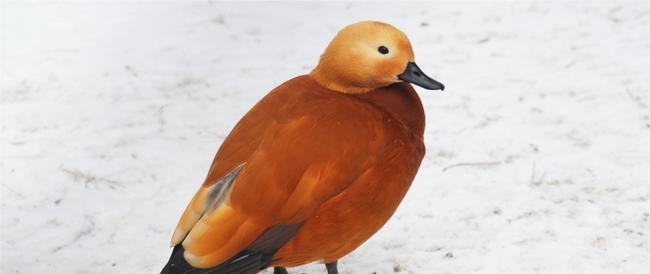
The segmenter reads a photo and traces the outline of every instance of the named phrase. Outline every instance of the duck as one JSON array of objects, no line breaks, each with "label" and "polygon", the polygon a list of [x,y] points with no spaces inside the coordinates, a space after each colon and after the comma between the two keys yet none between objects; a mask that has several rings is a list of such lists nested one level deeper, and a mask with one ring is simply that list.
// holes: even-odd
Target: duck
[{"label": "duck", "polygon": [[337,33],[320,57],[318,64],[310,73],[290,79],[269,92],[244,115],[221,144],[202,184],[185,209],[171,238],[172,253],[160,274],[249,274],[273,267],[274,274],[286,274],[288,268],[314,262],[324,263],[328,274],[338,274],[337,261],[359,247],[382,227],[393,215],[413,182],[425,152],[424,141],[425,115],[421,100],[411,84],[430,90],[444,90],[444,85],[428,76],[416,64],[411,43],[404,33],[390,24],[376,21],[363,21],[346,26]]}]

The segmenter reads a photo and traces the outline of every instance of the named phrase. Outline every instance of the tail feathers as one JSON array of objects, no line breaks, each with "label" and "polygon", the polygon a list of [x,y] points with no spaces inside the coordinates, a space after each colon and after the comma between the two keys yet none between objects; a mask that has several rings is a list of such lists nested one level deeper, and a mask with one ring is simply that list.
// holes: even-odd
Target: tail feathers
[{"label": "tail feathers", "polygon": [[266,267],[271,260],[271,256],[258,252],[243,251],[238,254],[224,263],[214,267],[205,269],[192,267],[183,257],[184,249],[180,244],[174,248],[171,256],[168,262],[159,274],[249,274],[258,272],[262,268]]}]

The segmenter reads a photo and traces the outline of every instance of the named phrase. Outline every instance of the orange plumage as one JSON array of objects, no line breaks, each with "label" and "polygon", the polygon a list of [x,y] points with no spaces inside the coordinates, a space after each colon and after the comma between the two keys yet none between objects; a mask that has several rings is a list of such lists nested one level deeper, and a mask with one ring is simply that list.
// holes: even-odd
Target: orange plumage
[{"label": "orange plumage", "polygon": [[[252,273],[267,266],[288,267],[316,261],[333,263],[359,246],[378,230],[391,217],[410,186],[424,154],[424,113],[420,99],[407,81],[433,89],[443,89],[442,85],[422,73],[413,62],[413,52],[406,36],[392,26],[377,22],[361,22],[343,29],[328,47],[318,67],[310,74],[291,79],[273,90],[259,102],[242,118],[222,144],[203,184],[184,212],[172,239],[172,244],[181,254],[174,255],[162,273],[180,273],[186,269],[200,273],[199,269],[212,269],[216,273]],[[386,47],[390,53],[376,52],[380,46]],[[183,259],[188,263],[183,269],[178,266]]]}]

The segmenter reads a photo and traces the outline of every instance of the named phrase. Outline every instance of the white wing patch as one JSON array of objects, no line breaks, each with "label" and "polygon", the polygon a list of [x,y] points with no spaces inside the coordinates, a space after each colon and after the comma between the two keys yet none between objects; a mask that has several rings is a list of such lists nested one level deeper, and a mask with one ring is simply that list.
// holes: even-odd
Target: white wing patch
[{"label": "white wing patch", "polygon": [[[172,237],[171,245],[174,246],[183,241],[194,226],[204,215],[209,214],[221,205],[226,200],[237,177],[245,165],[245,163],[243,163],[227,174],[217,182],[206,188],[201,188],[193,198],[187,207]],[[201,199],[204,202],[200,203]]]}]

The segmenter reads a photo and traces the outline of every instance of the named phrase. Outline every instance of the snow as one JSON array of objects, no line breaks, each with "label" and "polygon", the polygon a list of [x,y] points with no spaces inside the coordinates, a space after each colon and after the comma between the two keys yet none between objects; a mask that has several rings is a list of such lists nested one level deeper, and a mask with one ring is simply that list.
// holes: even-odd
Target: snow
[{"label": "snow", "polygon": [[[341,273],[649,273],[649,74],[648,2],[448,2],[397,3],[293,2],[276,3],[168,2],[2,2],[0,95],[1,273],[158,273],[169,255],[168,241],[181,212],[201,182],[220,143],[239,118],[270,89],[295,76],[308,73],[335,32],[349,23],[370,19],[389,22],[409,34],[420,67],[448,87],[443,93],[419,90],[427,113],[426,143],[427,153],[417,178],[397,213],[385,227],[365,244],[339,262]],[[322,265],[313,264],[291,269],[291,273],[326,273]]]}]

